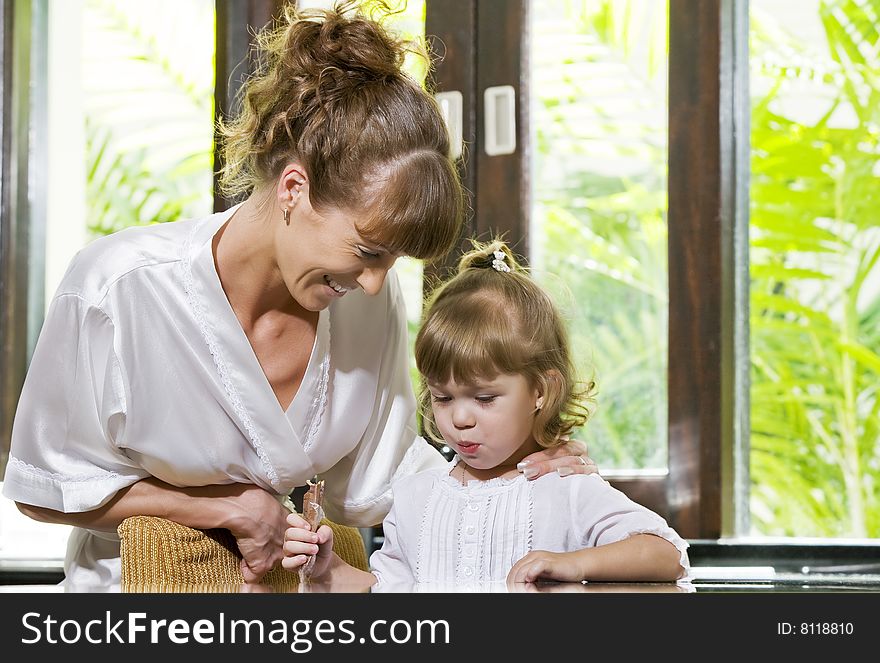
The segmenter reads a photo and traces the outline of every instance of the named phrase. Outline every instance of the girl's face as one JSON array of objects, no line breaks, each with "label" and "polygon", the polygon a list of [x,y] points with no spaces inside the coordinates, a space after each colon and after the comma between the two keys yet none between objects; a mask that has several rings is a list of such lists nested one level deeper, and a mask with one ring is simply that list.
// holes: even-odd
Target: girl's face
[{"label": "girl's face", "polygon": [[292,296],[307,311],[321,311],[353,289],[361,288],[369,295],[376,295],[381,289],[388,271],[398,257],[384,248],[368,241],[357,232],[354,215],[340,210],[326,210],[320,214],[311,207],[306,185],[290,215],[290,224],[286,225],[283,221],[276,223],[275,242],[275,255],[281,277]]},{"label": "girl's face", "polygon": [[540,391],[530,386],[526,378],[518,374],[501,374],[492,379],[472,384],[461,384],[451,380],[444,384],[428,383],[432,398],[432,408],[436,424],[444,439],[471,468],[482,470],[503,466],[514,466],[525,456],[540,449],[532,434],[534,413],[541,400]]}]

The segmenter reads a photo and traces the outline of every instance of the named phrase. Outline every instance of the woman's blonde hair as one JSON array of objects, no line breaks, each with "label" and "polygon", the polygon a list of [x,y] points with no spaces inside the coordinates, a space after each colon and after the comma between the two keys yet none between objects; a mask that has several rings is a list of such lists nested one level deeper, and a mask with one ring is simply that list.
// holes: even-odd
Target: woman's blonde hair
[{"label": "woman's blonde hair", "polygon": [[[241,112],[233,120],[218,123],[222,142],[221,189],[233,199],[273,182],[291,161],[299,161],[310,179],[309,198],[314,209],[341,209],[358,214],[357,230],[368,239],[395,252],[427,260],[445,255],[459,238],[464,210],[464,193],[455,164],[450,157],[449,134],[435,98],[401,69],[406,53],[416,51],[428,58],[425,49],[396,38],[354,2],[338,2],[331,10],[299,10],[289,4],[276,25],[257,34],[255,73],[244,83]],[[386,3],[373,1],[369,5],[391,12]]]},{"label": "woman's blonde hair", "polygon": [[474,248],[461,257],[456,275],[435,289],[430,297],[415,344],[416,364],[420,374],[419,407],[425,434],[435,442],[443,443],[434,419],[428,382],[445,383],[451,379],[460,383],[472,383],[478,379],[491,379],[500,374],[518,374],[524,376],[531,387],[538,387],[544,396],[541,408],[534,417],[533,435],[542,448],[561,444],[574,429],[584,424],[592,413],[588,406],[595,403],[593,382],[584,385],[577,382],[563,318],[551,298],[531,277],[504,242],[496,240],[488,243],[473,242]]}]

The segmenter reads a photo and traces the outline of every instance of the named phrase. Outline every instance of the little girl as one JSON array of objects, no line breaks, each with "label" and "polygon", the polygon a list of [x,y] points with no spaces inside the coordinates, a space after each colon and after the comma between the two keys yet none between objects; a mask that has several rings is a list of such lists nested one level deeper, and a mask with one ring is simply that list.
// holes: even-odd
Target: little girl
[{"label": "little girl", "polygon": [[500,581],[531,582],[541,579],[564,581],[675,581],[688,576],[687,543],[657,514],[630,500],[596,474],[565,476],[562,472],[527,481],[518,465],[529,453],[563,444],[572,430],[586,422],[593,384],[581,390],[575,380],[565,328],[557,308],[501,241],[476,246],[460,260],[457,274],[434,291],[415,344],[416,363],[422,380],[420,407],[427,436],[457,452],[447,467],[427,470],[398,480],[393,486],[393,506],[383,524],[384,545],[370,557],[371,574],[352,568],[332,553],[332,534],[326,526],[313,533],[299,515],[291,514],[285,538],[284,568],[295,569],[317,554],[311,580],[389,588],[413,584],[465,585]]}]

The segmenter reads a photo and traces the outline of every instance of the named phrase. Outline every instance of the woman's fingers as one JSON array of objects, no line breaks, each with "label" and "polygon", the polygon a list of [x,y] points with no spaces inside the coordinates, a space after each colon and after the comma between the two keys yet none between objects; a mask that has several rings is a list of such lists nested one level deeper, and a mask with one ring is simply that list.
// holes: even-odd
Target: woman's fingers
[{"label": "woman's fingers", "polygon": [[562,476],[574,474],[591,474],[599,472],[598,465],[588,456],[586,444],[578,440],[568,440],[563,444],[555,447],[542,450],[529,455],[518,464],[518,469],[529,479],[534,479],[551,472],[557,472]]}]

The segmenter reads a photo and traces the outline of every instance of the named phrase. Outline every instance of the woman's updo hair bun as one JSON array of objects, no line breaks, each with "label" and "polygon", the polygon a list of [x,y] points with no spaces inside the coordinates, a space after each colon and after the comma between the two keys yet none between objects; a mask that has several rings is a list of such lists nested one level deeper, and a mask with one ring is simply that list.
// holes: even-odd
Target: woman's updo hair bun
[{"label": "woman's updo hair bun", "polygon": [[286,17],[289,28],[283,33],[287,58],[286,64],[295,74],[320,80],[330,69],[345,75],[343,80],[353,83],[366,81],[387,76],[393,77],[400,73],[405,54],[410,47],[384,30],[378,22],[346,19],[343,12],[351,11],[344,6],[337,6],[336,11],[315,15],[322,20],[309,20],[309,12],[298,12],[292,8],[287,8]]},{"label": "woman's updo hair bun", "polygon": [[383,1],[370,2],[368,11],[357,2],[337,2],[332,9],[297,10],[291,2],[276,23],[255,36],[255,73],[244,83],[240,114],[218,126],[222,141],[221,189],[230,198],[241,198],[263,187],[270,191],[287,164],[297,162],[305,169],[309,182],[309,201],[316,210],[338,209],[355,213],[361,235],[393,251],[419,258],[435,258],[448,252],[460,234],[465,198],[451,153],[446,123],[433,96],[401,68],[409,52],[431,60],[423,44],[403,40],[385,27],[384,18],[395,12]]}]

